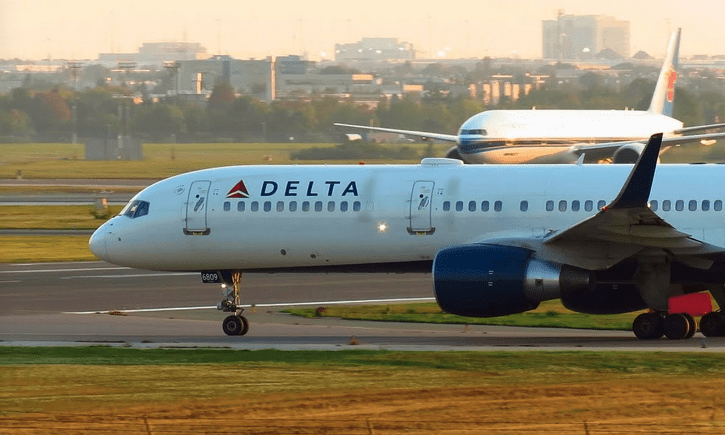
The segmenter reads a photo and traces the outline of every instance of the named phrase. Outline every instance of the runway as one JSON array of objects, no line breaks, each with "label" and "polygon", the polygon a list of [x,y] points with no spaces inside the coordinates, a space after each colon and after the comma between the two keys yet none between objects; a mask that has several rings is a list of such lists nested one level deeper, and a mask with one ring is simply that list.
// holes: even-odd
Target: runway
[{"label": "runway", "polygon": [[501,350],[626,350],[716,352],[725,351],[725,338],[705,338],[698,332],[693,339],[644,341],[636,339],[631,332],[485,326],[442,325],[354,321],[326,318],[304,319],[280,312],[280,306],[306,304],[325,306],[335,303],[351,303],[430,299],[433,295],[430,274],[246,274],[243,279],[243,303],[254,306],[244,312],[251,324],[250,333],[243,337],[228,337],[222,333],[221,322],[225,314],[213,308],[221,299],[219,285],[203,284],[197,273],[160,273],[123,268],[100,262],[74,262],[35,264],[1,264],[0,270],[0,346],[105,345],[139,347],[212,347],[242,349],[325,350],[350,349],[422,350],[427,351],[461,350],[478,351]]}]

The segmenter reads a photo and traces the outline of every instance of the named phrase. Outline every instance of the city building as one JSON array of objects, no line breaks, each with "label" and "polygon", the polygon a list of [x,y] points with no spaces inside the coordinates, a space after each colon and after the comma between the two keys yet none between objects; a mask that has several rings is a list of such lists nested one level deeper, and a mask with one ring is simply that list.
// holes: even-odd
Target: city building
[{"label": "city building", "polygon": [[398,42],[398,38],[364,38],[357,43],[343,44],[335,44],[335,61],[373,61],[410,60],[415,58],[415,52],[411,43],[403,42]]},{"label": "city building", "polygon": [[609,16],[601,16],[589,15],[585,16],[565,15],[561,12],[555,20],[542,21],[543,40],[542,54],[545,59],[566,60],[584,60],[599,57],[613,57],[628,58],[630,54],[630,25],[628,21],[621,21]]},{"label": "city building", "polygon": [[200,43],[178,42],[158,42],[156,43],[143,43],[138,53],[100,53],[98,61],[111,67],[120,61],[134,62],[144,65],[160,65],[164,62],[168,61],[187,60],[202,60],[212,57]]}]

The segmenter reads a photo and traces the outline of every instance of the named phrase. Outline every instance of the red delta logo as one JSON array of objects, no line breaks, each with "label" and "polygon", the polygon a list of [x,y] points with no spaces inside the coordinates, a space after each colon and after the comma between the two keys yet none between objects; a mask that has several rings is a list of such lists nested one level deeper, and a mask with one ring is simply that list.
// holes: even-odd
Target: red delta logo
[{"label": "red delta logo", "polygon": [[666,82],[667,80],[667,94],[666,94],[668,102],[672,102],[674,98],[675,88],[675,83],[677,79],[677,74],[674,69],[670,69],[667,73]]},{"label": "red delta logo", "polygon": [[249,194],[243,180],[240,180],[228,193],[225,198],[249,198]]}]

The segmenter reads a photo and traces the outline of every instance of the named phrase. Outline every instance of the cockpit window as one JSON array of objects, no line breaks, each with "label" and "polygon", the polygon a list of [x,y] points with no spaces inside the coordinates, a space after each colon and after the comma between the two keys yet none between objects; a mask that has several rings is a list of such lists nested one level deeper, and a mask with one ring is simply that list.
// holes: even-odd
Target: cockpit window
[{"label": "cockpit window", "polygon": [[133,219],[136,218],[147,215],[149,211],[149,202],[140,200],[134,200],[128,204],[121,212],[121,215],[129,217]]}]

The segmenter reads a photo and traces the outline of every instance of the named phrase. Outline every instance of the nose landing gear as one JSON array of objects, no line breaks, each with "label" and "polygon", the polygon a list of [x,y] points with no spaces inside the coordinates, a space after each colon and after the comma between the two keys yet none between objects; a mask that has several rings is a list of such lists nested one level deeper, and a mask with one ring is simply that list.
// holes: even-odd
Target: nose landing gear
[{"label": "nose landing gear", "polygon": [[240,306],[240,285],[242,274],[238,271],[233,271],[231,274],[232,287],[224,286],[223,291],[224,298],[218,306],[218,309],[224,312],[231,312],[236,313],[225,318],[222,324],[223,331],[229,336],[233,336],[237,335],[242,336],[246,334],[249,330],[249,323],[247,319],[241,315],[244,310]]}]

